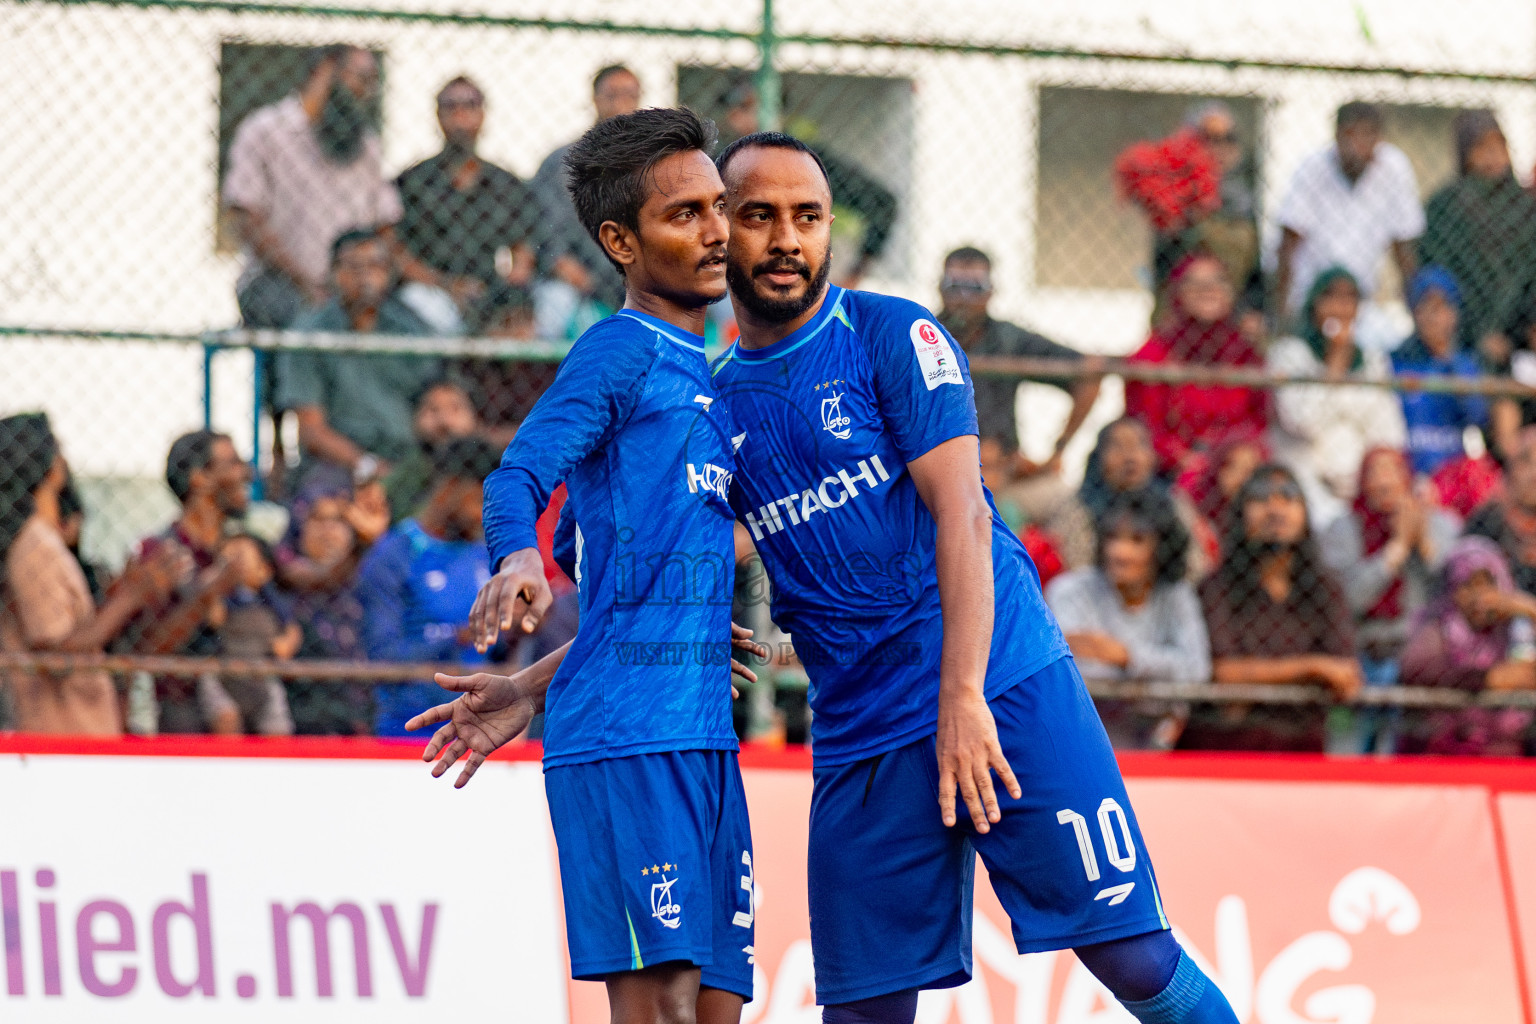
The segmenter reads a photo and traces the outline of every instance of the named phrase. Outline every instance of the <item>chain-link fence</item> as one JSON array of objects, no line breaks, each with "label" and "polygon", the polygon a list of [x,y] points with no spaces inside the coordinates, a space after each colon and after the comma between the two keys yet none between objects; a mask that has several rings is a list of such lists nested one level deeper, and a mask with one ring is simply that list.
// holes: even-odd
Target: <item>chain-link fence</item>
[{"label": "chain-link fence", "polygon": [[[835,191],[834,281],[914,298],[934,308],[976,367],[984,468],[1003,515],[1030,545],[1085,675],[1147,699],[1106,705],[1111,732],[1125,743],[1365,748],[1523,750],[1531,720],[1518,698],[1369,696],[1365,705],[1440,702],[1441,713],[1297,711],[1298,694],[1349,696],[1363,683],[1503,690],[1536,687],[1536,646],[1521,595],[1535,592],[1536,482],[1522,477],[1536,372],[1536,202],[1521,184],[1536,153],[1536,22],[1500,9],[1451,29],[1399,7],[1167,10],[1128,2],[1023,18],[1012,4],[732,4],[702,0],[642,14],[608,0],[462,11],[138,0],[4,3],[0,116],[8,229],[0,239],[0,415],[45,410],[48,420],[5,419],[1,540],[8,545],[7,651],[225,658],[131,673],[112,661],[134,728],[207,728],[214,719],[256,730],[283,688],[299,731],[371,731],[378,710],[365,686],[302,680],[273,658],[455,662],[470,651],[447,620],[407,650],[373,617],[368,550],[398,533],[446,476],[446,453],[472,467],[503,444],[543,390],[568,342],[622,302],[622,281],[576,223],[559,177],[559,154],[592,120],[646,105],[687,104],[715,120],[723,140],[778,126],[818,148]],[[741,709],[747,732],[803,736],[804,701],[754,690]],[[42,520],[61,525],[85,572],[63,572]],[[711,312],[709,342],[728,345],[735,331],[728,302]],[[439,544],[472,593],[478,556]],[[787,651],[763,675],[791,683],[799,671]],[[58,679],[18,669],[13,693]],[[1458,541],[1463,531],[1489,536],[1496,551]]]}]

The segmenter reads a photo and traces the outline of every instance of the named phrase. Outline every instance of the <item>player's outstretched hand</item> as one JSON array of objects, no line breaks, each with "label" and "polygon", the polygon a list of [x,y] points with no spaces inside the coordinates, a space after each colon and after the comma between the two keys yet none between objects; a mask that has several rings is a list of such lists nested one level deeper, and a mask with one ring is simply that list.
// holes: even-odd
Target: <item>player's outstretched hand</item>
[{"label": "player's outstretched hand", "polygon": [[[764,645],[752,641],[753,631],[733,622],[731,626],[732,634],[731,644],[734,651],[743,652],[744,656],[752,656],[765,661],[770,655],[769,649]],[[758,680],[756,674],[746,663],[733,657],[730,662],[733,675],[738,676],[750,684],[755,684]],[[741,696],[733,683],[732,690],[733,699]]]},{"label": "player's outstretched hand", "polygon": [[936,744],[939,776],[939,801],[944,824],[948,827],[956,824],[956,793],[958,789],[978,833],[985,833],[1002,818],[991,776],[995,770],[1011,797],[1019,799],[1022,791],[1001,749],[994,719],[980,689],[962,696],[941,694]]},{"label": "player's outstretched hand", "polygon": [[494,645],[501,632],[511,632],[516,622],[526,634],[534,632],[553,601],[553,596],[545,576],[542,557],[536,548],[525,548],[506,555],[496,573],[481,589],[471,610],[468,621],[477,651],[484,653]]},{"label": "player's outstretched hand", "polygon": [[535,701],[512,677],[481,673],[460,677],[438,673],[434,680],[445,689],[458,691],[463,695],[448,703],[436,706],[412,718],[405,726],[409,731],[445,722],[435,733],[423,753],[425,762],[436,761],[432,769],[433,778],[440,778],[467,752],[468,758],[453,787],[464,787],[491,753],[523,732],[536,712]]}]

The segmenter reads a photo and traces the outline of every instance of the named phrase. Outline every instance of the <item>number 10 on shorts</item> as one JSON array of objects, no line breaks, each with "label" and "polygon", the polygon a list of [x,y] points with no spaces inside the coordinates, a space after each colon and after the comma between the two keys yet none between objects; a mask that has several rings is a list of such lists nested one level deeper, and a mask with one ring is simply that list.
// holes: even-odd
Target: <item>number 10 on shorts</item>
[{"label": "number 10 on shorts", "polygon": [[[1114,798],[1104,798],[1096,812],[1107,861],[1121,873],[1131,873],[1136,867],[1137,855],[1125,812]],[[1096,882],[1102,877],[1088,821],[1082,814],[1070,809],[1062,809],[1056,813],[1059,824],[1070,824],[1074,832],[1088,882]],[[1108,899],[1110,907],[1123,902],[1135,887],[1135,882],[1106,887],[1095,895],[1095,901]]]}]

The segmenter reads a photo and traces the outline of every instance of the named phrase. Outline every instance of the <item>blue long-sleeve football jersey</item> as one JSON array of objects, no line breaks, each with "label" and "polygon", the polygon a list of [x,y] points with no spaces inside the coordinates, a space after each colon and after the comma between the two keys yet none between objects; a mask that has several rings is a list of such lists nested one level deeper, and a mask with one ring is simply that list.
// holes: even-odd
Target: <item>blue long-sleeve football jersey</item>
[{"label": "blue long-sleeve football jersey", "polygon": [[[714,384],[741,435],[731,493],[732,507],[749,529],[773,584],[771,609],[775,622],[790,633],[811,681],[812,734],[817,764],[843,764],[897,748],[935,731],[943,628],[936,576],[936,525],[907,470],[907,464],[948,439],[978,432],[972,387],[964,354],[927,310],[904,299],[832,288],[814,319],[788,337],[764,349],[731,348],[714,363]],[[1065,640],[1043,600],[1037,571],[1018,538],[1005,525],[993,506],[992,550],[996,618],[984,691],[990,699],[1067,653]]]},{"label": "blue long-sleeve football jersey", "polygon": [[486,481],[485,531],[493,569],[512,551],[536,545],[535,523],[562,479],[568,487],[567,511],[575,523],[575,576],[580,592],[580,630],[547,691],[544,745],[546,767],[663,751],[737,748],[730,708],[729,637],[734,568],[731,514],[727,498],[732,466],[731,425],[711,386],[701,338],[637,311],[624,310],[589,329],[564,358],[555,380],[523,423],[498,468]]}]

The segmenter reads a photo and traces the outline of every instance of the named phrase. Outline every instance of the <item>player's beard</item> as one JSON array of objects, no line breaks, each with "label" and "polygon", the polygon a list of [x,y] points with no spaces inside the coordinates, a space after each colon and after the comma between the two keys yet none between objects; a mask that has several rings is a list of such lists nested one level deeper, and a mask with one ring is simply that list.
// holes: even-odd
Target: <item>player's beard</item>
[{"label": "player's beard", "polygon": [[[732,295],[755,317],[769,323],[783,323],[797,319],[815,304],[823,293],[830,275],[831,257],[829,252],[813,276],[805,262],[780,258],[767,260],[753,266],[749,272],[743,272],[733,264],[727,262],[727,281]],[[795,269],[809,282],[809,287],[799,297],[782,299],[766,297],[758,293],[755,286],[756,275],[778,269]]]}]

